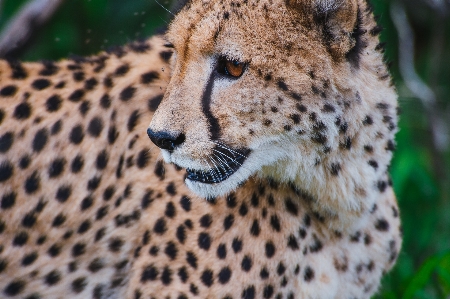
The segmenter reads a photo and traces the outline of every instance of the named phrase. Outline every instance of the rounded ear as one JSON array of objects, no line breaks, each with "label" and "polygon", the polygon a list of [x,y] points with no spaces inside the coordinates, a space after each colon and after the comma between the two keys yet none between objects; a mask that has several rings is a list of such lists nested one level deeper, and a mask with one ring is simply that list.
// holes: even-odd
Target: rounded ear
[{"label": "rounded ear", "polygon": [[342,58],[355,46],[356,42],[353,36],[353,32],[357,26],[358,16],[358,5],[357,0],[286,0],[287,6],[293,8],[302,14],[301,18],[312,22],[321,30],[325,42],[334,59],[338,59]]}]

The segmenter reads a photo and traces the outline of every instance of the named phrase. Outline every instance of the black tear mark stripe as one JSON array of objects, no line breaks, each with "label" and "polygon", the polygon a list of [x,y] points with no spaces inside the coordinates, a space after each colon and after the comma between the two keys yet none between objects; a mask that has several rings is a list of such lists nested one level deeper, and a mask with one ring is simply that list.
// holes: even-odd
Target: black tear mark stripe
[{"label": "black tear mark stripe", "polygon": [[213,140],[218,140],[221,135],[221,130],[218,119],[213,115],[210,108],[211,102],[211,97],[215,79],[216,75],[216,71],[213,71],[210,76],[207,83],[205,90],[202,96],[202,109],[203,113],[207,119],[210,133],[210,138]]}]

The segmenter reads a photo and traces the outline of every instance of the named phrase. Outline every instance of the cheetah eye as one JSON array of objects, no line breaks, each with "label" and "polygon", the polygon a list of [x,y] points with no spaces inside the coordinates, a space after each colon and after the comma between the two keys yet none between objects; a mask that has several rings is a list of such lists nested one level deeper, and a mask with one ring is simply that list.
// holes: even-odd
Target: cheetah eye
[{"label": "cheetah eye", "polygon": [[218,66],[217,70],[220,74],[231,77],[232,78],[239,78],[244,72],[246,67],[246,63],[240,62],[236,60],[231,60],[226,57],[222,56],[221,56],[218,61]]}]

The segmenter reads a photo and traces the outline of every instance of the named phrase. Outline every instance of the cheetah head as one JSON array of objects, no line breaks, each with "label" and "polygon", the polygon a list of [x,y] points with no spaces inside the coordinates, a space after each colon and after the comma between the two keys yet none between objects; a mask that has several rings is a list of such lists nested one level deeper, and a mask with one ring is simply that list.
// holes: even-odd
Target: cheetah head
[{"label": "cheetah head", "polygon": [[330,214],[337,214],[343,211],[360,214],[373,204],[378,192],[383,192],[388,182],[386,172],[390,159],[396,125],[396,97],[378,47],[378,30],[370,10],[364,0],[353,0],[223,1],[193,0],[188,2],[171,23],[167,35],[169,46],[174,48],[172,59],[171,78],[166,93],[149,126],[148,133],[152,141],[161,148],[165,161],[187,169],[186,183],[191,190],[205,198],[220,196],[232,191],[252,177],[269,179],[288,184],[311,199],[316,207]]}]

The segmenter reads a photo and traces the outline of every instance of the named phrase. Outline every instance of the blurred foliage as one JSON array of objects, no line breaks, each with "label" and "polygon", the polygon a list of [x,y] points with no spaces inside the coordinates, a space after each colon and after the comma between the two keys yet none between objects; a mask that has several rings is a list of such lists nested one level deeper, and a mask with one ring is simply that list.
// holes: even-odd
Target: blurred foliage
[{"label": "blurred foliage", "polygon": [[[391,70],[399,95],[401,110],[400,131],[397,136],[398,147],[391,168],[391,173],[401,209],[404,235],[403,247],[396,268],[383,279],[382,288],[376,298],[421,298],[425,299],[450,298],[450,149],[440,150],[433,145],[430,120],[427,116],[423,105],[405,85],[399,71],[398,61],[399,49],[397,32],[391,19],[390,10],[394,0],[374,0],[372,4],[381,25],[385,28],[380,38],[387,44],[386,53],[386,60],[391,63]],[[26,60],[58,59],[72,55],[90,55],[114,45],[119,45],[154,34],[158,27],[166,27],[170,15],[154,0],[67,0],[48,24],[39,30],[34,39],[20,55],[19,59]],[[450,2],[446,0],[398,0],[405,6],[415,40],[415,68],[420,77],[436,93],[437,105],[433,109],[440,112],[448,128],[450,124],[450,52]],[[0,9],[0,30],[3,29],[9,18],[15,14],[25,0],[4,0]],[[169,1],[158,1],[166,7],[170,7]]]}]

